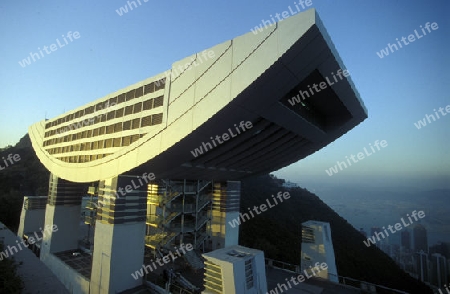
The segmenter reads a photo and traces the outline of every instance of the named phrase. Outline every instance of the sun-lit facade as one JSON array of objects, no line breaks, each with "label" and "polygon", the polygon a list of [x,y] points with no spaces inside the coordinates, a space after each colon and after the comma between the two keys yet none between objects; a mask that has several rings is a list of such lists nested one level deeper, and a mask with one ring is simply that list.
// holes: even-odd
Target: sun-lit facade
[{"label": "sun-lit facade", "polygon": [[[46,237],[41,248],[41,258],[74,293],[114,293],[142,285],[142,278],[134,280],[130,274],[141,267],[145,250],[152,250],[154,254],[165,253],[181,242],[191,242],[197,250],[205,252],[238,244],[238,228],[229,227],[228,221],[239,215],[240,179],[277,170],[306,157],[332,142],[356,126],[367,117],[367,112],[339,56],[315,11],[312,9],[291,17],[256,34],[250,32],[175,62],[168,72],[156,75],[56,117],[31,125],[29,132],[33,147],[39,159],[50,172],[49,192],[45,216],[45,225],[58,224],[59,231]],[[69,233],[77,230],[82,197],[89,194],[96,200],[88,203],[94,213],[86,216],[85,221],[96,228],[93,246],[86,248],[94,264],[77,279],[71,277],[78,274],[57,257],[59,253],[77,249],[80,245],[77,234]],[[311,90],[319,85],[321,90]]]}]

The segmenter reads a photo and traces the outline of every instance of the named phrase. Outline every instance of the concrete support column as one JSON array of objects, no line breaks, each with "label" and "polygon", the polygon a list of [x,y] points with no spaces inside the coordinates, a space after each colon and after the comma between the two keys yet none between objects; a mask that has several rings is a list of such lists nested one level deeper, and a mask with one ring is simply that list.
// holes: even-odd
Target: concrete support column
[{"label": "concrete support column", "polygon": [[41,260],[45,263],[46,257],[50,254],[63,251],[77,249],[80,232],[80,217],[82,196],[86,194],[87,188],[85,184],[75,183],[67,181],[51,174],[49,182],[49,194],[45,214],[45,227],[50,228],[57,227],[57,231],[50,230],[45,230],[41,246]]},{"label": "concrete support column", "polygon": [[237,225],[233,226],[229,224],[235,219],[239,219],[240,200],[241,190],[241,185],[240,181],[229,181],[225,182],[218,182],[214,183],[213,192],[212,219],[211,224],[212,246],[212,250],[228,247],[229,246],[238,245],[239,235],[239,226]]},{"label": "concrete support column", "polygon": [[45,223],[45,212],[47,200],[47,196],[25,196],[21,213],[20,220],[19,228],[17,234],[19,237],[23,238],[25,234],[36,232],[38,232],[44,227]]},{"label": "concrete support column", "polygon": [[146,215],[147,185],[149,181],[148,177],[128,176],[124,175],[101,181],[99,187],[99,204],[95,229],[94,246],[90,289],[90,293],[116,293],[142,285],[142,276],[135,280],[131,275],[142,269],[144,254],[144,245]]}]

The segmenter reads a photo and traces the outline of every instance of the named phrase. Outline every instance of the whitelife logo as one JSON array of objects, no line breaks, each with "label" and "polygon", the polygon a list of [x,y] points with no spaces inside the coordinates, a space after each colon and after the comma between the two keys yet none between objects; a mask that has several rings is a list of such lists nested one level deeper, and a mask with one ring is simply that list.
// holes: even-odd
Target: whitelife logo
[{"label": "whitelife logo", "polygon": [[[268,292],[265,293],[268,294],[275,294],[282,293],[287,290],[292,289],[291,281],[295,286],[305,281],[305,280],[317,275],[318,274],[322,271],[326,270],[328,267],[327,263],[324,262],[319,265],[319,262],[316,262],[314,267],[309,266],[309,269],[306,269],[303,271],[305,275],[292,276],[290,279],[286,278],[285,279],[286,283],[278,283],[276,288],[273,289]],[[308,275],[308,271],[310,271],[312,275]],[[315,268],[317,272],[314,271]],[[305,278],[306,275],[306,279]]]},{"label": "whitelife logo", "polygon": [[[420,34],[415,28],[414,33],[415,34],[411,34],[406,38],[407,37],[402,36],[401,40],[405,46],[408,45],[413,42],[416,41],[417,36],[417,40],[423,37],[427,34],[424,28],[420,25],[421,30],[423,34],[424,35],[420,35]],[[393,49],[394,47],[397,52],[399,49],[395,43],[394,44],[388,43],[386,48],[381,50],[377,52],[376,53],[380,59],[390,54],[389,49],[392,53],[396,52]],[[436,30],[439,28],[437,23],[435,22],[432,23],[428,22],[424,25],[429,34],[430,33],[431,33],[430,27],[432,30]],[[396,39],[397,43],[400,48],[403,48],[401,43],[397,37]],[[409,43],[405,40],[408,39]]]},{"label": "whitelife logo", "polygon": [[[21,160],[21,158],[19,154],[13,154],[15,155],[9,154],[6,159],[3,157],[2,157],[4,165],[3,167],[1,163],[0,164],[0,170],[3,170]],[[8,162],[9,160],[9,164]]]},{"label": "whitelife logo", "polygon": [[[41,229],[43,228],[38,228],[40,229],[42,234],[42,239],[38,236],[37,232],[33,232],[36,238],[29,236],[28,239],[28,243],[24,240],[22,240],[19,244],[19,240],[16,240],[17,245],[11,245],[13,246],[8,245],[6,250],[0,252],[0,261],[4,259],[2,258],[7,258],[22,250],[23,250],[21,244],[26,248],[30,245],[32,245],[37,242],[42,240],[46,235],[46,231],[49,235],[51,231],[52,232],[57,232],[58,230],[57,225],[49,226],[51,225],[46,225],[44,230]],[[18,246],[19,250],[15,247]],[[9,249],[9,254],[8,252]]]},{"label": "whitelife logo", "polygon": [[[127,5],[123,5],[125,6],[118,8],[120,9],[116,9],[117,14],[120,16],[121,16],[124,14],[128,13],[128,7],[131,11],[135,8],[138,8],[138,6],[136,3],[136,1],[127,1]],[[140,7],[142,5],[141,0],[138,0],[137,1],[139,4]],[[145,4],[146,3],[150,0],[142,0]],[[134,6],[134,8],[133,9],[132,3]]]},{"label": "whitelife logo", "polygon": [[62,135],[69,131],[78,129],[84,126],[87,126],[95,124],[95,118],[97,117],[97,120],[100,121],[102,116],[105,115],[106,117],[108,109],[108,108],[113,106],[117,104],[118,103],[113,102],[110,104],[108,100],[104,105],[103,109],[101,105],[97,106],[100,108],[99,113],[97,116],[91,118],[76,122],[75,122],[60,129],[56,130],[56,134],[58,135]]},{"label": "whitelife logo", "polygon": [[49,46],[43,46],[42,50],[39,46],[38,49],[40,55],[37,53],[30,52],[30,56],[25,59],[21,61],[19,61],[19,65],[23,68],[27,66],[27,65],[31,65],[31,58],[33,62],[35,62],[40,59],[45,57],[44,53],[41,51],[44,50],[47,55],[48,55],[60,48],[64,47],[69,44],[69,43],[66,38],[66,37],[72,42],[77,39],[81,37],[79,32],[77,31],[74,32],[70,31],[65,35],[67,36],[62,35],[64,42],[64,43],[60,42],[60,40],[56,38],[56,44],[52,44]]},{"label": "whitelife logo", "polygon": [[144,269],[146,274],[149,274],[149,269],[151,273],[152,271],[157,269],[157,264],[156,266],[155,261],[159,264],[158,265],[162,267],[164,265],[174,261],[177,257],[181,257],[182,255],[179,251],[180,249],[184,255],[188,252],[185,251],[191,251],[194,249],[192,244],[188,243],[188,244],[181,243],[179,247],[179,250],[175,245],[175,253],[179,256],[175,256],[173,252],[171,251],[166,255],[161,258],[157,258],[154,260],[156,261],[151,260],[151,264],[145,265],[143,265],[141,269],[131,274],[134,279],[136,280],[141,277],[144,277]]},{"label": "whitelife logo", "polygon": [[[363,148],[364,152],[365,153],[361,152],[357,153],[357,155],[351,154],[350,157],[352,161],[351,162],[347,155],[345,157],[349,166],[351,166],[353,161],[353,163],[356,163],[365,158],[365,155],[370,156],[375,153],[376,153],[376,151],[374,147],[370,142],[369,144],[371,151],[372,149],[372,153],[371,154],[366,148],[366,147]],[[334,167],[330,167],[330,168],[324,171],[330,176],[339,172],[339,168],[342,172],[343,169],[348,167],[346,163],[343,161],[344,162],[337,161],[337,163]],[[379,152],[381,150],[380,146],[384,148],[388,146],[387,141],[385,140],[377,140],[373,143]],[[358,160],[356,158],[357,156]]]},{"label": "whitelife logo", "polygon": [[[427,115],[429,114],[426,114],[423,120],[420,120],[416,123],[414,123],[417,129],[421,129],[423,127],[427,126],[427,120],[430,125],[432,121],[429,119],[432,118],[434,122],[435,121],[441,118],[436,110],[437,109],[433,109],[437,118],[436,120],[435,116],[433,114]],[[448,114],[446,113],[450,113],[450,105],[447,105],[445,108],[445,113],[443,107],[438,108],[439,112],[444,116]]]},{"label": "whitelife logo", "polygon": [[[345,70],[339,69],[336,73],[335,75],[334,72],[331,73],[333,77],[334,83],[328,77],[325,77],[326,81],[327,82],[321,82],[318,84],[314,83],[313,85],[308,85],[308,91],[299,90],[299,94],[298,94],[290,99],[288,99],[289,105],[293,106],[301,102],[302,99],[304,100],[325,89],[329,86],[330,86],[342,80],[346,77],[350,76],[349,70]],[[340,78],[339,80],[335,77],[337,76]],[[303,98],[301,99],[300,100],[300,95]],[[310,95],[309,93],[311,93],[311,96]]]},{"label": "whitelife logo", "polygon": [[165,75],[166,79],[162,79],[154,82],[157,87],[161,84],[165,84],[166,80],[170,78],[172,81],[182,74],[184,71],[188,71],[199,65],[203,64],[205,62],[209,59],[211,59],[215,57],[215,53],[212,49],[208,51],[204,50],[201,55],[199,54],[198,53],[196,57],[191,57],[191,60],[183,65],[180,65],[176,68],[165,71],[164,75]]},{"label": "whitelife logo", "polygon": [[[239,127],[235,124],[234,124],[237,134],[234,134],[231,129],[230,127],[228,130],[229,131],[225,133],[220,136],[216,134],[216,138],[210,137],[212,143],[213,143],[214,147],[217,147],[216,141],[218,142],[217,143],[221,144],[230,139],[235,137],[241,133],[240,128],[244,132],[248,129],[252,128],[253,126],[251,122],[249,121],[245,122],[241,121],[239,125]],[[191,153],[194,157],[197,157],[205,152],[205,153],[211,149],[213,149],[213,146],[208,142],[203,142],[201,143],[203,144],[191,151]],[[223,141],[219,140],[222,139]],[[203,150],[204,147],[204,152]]]},{"label": "whitelife logo", "polygon": [[269,208],[275,207],[278,204],[283,202],[283,199],[286,200],[290,198],[290,193],[288,192],[284,192],[284,193],[280,191],[279,193],[278,191],[277,198],[278,198],[280,202],[279,203],[274,195],[272,195],[272,199],[274,204],[272,205],[269,198],[265,200],[267,204],[268,205],[264,204],[259,205],[260,212],[257,208],[259,207],[255,205],[252,209],[248,208],[249,214],[250,212],[251,217],[246,213],[240,213],[238,217],[228,222],[232,228],[236,228],[234,227],[241,225],[241,219],[243,224],[246,220],[245,217],[249,220],[255,217],[255,216],[252,211],[252,210],[258,215],[265,211]]},{"label": "whitelife logo", "polygon": [[[284,11],[281,13],[276,13],[275,16],[279,22],[280,22],[302,11],[306,9],[312,5],[312,0],[307,0],[305,1],[301,0],[297,2],[293,2],[297,10],[293,10],[291,6],[288,6],[289,11]],[[276,24],[276,21],[272,15],[270,15],[271,20],[262,20],[262,22],[258,27],[257,25],[254,29],[250,29],[255,35],[273,25]],[[299,6],[300,4],[301,8]]]},{"label": "whitelife logo", "polygon": [[[375,232],[374,236],[370,237],[365,241],[362,242],[368,247],[372,246],[370,245],[376,243],[376,240],[380,241],[385,238],[389,236],[387,229],[383,226],[383,229],[385,234],[382,233],[384,232]],[[390,225],[388,227],[389,230],[392,234],[402,229],[403,228],[401,223],[396,223],[394,226]],[[415,209],[411,214],[415,221],[419,221],[418,220],[417,216],[421,219],[425,217],[425,215],[424,211],[415,212],[417,211]],[[406,224],[403,218],[401,218],[401,222],[403,223],[404,227],[406,227],[410,226],[413,222],[413,221],[408,213],[407,215],[408,219],[409,219],[410,223]],[[395,230],[392,229],[394,228]]]}]

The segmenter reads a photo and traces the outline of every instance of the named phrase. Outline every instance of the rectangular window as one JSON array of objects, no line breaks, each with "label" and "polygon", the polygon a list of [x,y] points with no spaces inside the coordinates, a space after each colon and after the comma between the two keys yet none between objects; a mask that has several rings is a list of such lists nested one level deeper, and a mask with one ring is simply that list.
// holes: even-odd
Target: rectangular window
[{"label": "rectangular window", "polygon": [[122,107],[121,109],[117,109],[116,112],[116,118],[124,117],[123,116],[124,110]]},{"label": "rectangular window", "polygon": [[117,101],[118,97],[114,97],[109,99],[109,104],[107,105],[112,106],[117,104]]},{"label": "rectangular window", "polygon": [[132,135],[130,139],[130,142],[133,143],[139,140],[140,136],[138,135]]},{"label": "rectangular window", "polygon": [[143,87],[138,87],[140,88],[136,88],[135,91],[135,98],[139,98],[139,97],[143,96]]},{"label": "rectangular window", "polygon": [[134,89],[126,93],[126,101],[127,101],[131,100],[135,98],[135,91]]},{"label": "rectangular window", "polygon": [[125,111],[125,115],[129,115],[133,113],[133,106],[126,106]]},{"label": "rectangular window", "polygon": [[154,108],[161,106],[163,106],[163,96],[160,96],[154,99]]},{"label": "rectangular window", "polygon": [[121,147],[121,138],[115,138],[113,141],[113,147]]},{"label": "rectangular window", "polygon": [[162,122],[163,114],[161,113],[157,114],[154,114],[152,117],[152,125],[154,125],[161,124]]},{"label": "rectangular window", "polygon": [[[90,114],[94,113],[94,108],[95,110],[94,106],[89,106],[91,107],[86,108],[85,112],[86,114]],[[66,116],[66,122],[68,118]]]},{"label": "rectangular window", "polygon": [[118,97],[118,104],[121,103],[125,102],[126,97],[125,96],[127,95],[123,94],[120,94]]},{"label": "rectangular window", "polygon": [[144,95],[149,93],[153,93],[154,92],[154,88],[155,88],[153,81],[152,83],[145,85],[144,90]]},{"label": "rectangular window", "polygon": [[118,132],[122,131],[122,122],[118,122],[120,123],[116,123],[114,126],[114,132]]},{"label": "rectangular window", "polygon": [[141,125],[142,127],[151,126],[152,118],[152,116],[150,115],[148,116],[147,116],[143,118],[142,117]]},{"label": "rectangular window", "polygon": [[110,125],[108,126],[107,127],[106,132],[107,134],[111,134],[114,133],[114,125]]},{"label": "rectangular window", "polygon": [[150,100],[146,100],[144,103],[143,101],[143,110],[149,110],[153,108],[153,100],[155,99],[149,99]]},{"label": "rectangular window", "polygon": [[108,148],[112,147],[112,139],[106,139],[105,142],[105,147]]},{"label": "rectangular window", "polygon": [[115,111],[110,111],[107,115],[107,120],[114,119],[115,117]]},{"label": "rectangular window", "polygon": [[142,108],[142,102],[140,102],[138,103],[133,105],[133,114],[141,112]]},{"label": "rectangular window", "polygon": [[245,261],[245,271],[246,283],[247,289],[251,289],[253,286],[254,285],[253,280],[253,272],[252,263],[252,259],[248,259],[250,260]]},{"label": "rectangular window", "polygon": [[123,138],[123,142],[122,146],[129,146],[130,144],[130,137],[125,137]]},{"label": "rectangular window", "polygon": [[132,121],[132,129],[136,129],[140,127],[140,119],[138,118],[134,119]]},{"label": "rectangular window", "polygon": [[166,78],[164,78],[160,80],[156,83],[155,90],[156,91],[163,89],[164,89],[165,85],[165,82]]},{"label": "rectangular window", "polygon": [[131,121],[127,121],[123,123],[123,130],[131,130]]}]

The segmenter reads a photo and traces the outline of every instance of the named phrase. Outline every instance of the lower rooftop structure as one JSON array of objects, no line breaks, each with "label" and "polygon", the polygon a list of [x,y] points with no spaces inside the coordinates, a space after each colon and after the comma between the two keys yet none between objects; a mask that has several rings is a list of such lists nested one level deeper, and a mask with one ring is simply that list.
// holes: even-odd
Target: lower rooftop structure
[{"label": "lower rooftop structure", "polygon": [[[317,272],[318,276],[336,283],[339,282],[332,239],[331,232],[331,227],[329,223],[325,222],[311,220],[306,222],[302,223],[302,232],[301,259],[300,263],[302,271],[308,272],[311,275]],[[317,266],[322,270],[316,270]]]},{"label": "lower rooftop structure", "polygon": [[205,290],[203,293],[234,293],[251,294],[266,293],[267,287],[264,258],[264,254],[261,250],[252,249],[237,245],[234,245],[203,254],[205,260],[205,280],[204,284]]}]

